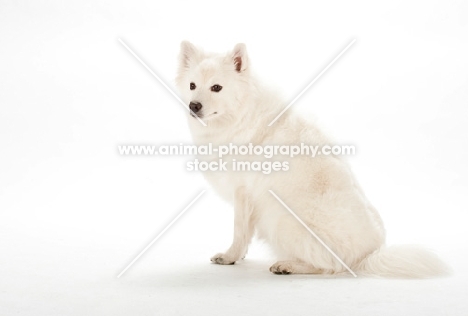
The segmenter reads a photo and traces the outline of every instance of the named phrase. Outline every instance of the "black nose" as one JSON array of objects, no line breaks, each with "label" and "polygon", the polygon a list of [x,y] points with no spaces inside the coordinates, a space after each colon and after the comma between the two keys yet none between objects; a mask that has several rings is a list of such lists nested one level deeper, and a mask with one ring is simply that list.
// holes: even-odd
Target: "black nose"
[{"label": "black nose", "polygon": [[190,102],[189,106],[190,110],[194,112],[195,113],[199,112],[202,108],[202,104],[199,102]]}]

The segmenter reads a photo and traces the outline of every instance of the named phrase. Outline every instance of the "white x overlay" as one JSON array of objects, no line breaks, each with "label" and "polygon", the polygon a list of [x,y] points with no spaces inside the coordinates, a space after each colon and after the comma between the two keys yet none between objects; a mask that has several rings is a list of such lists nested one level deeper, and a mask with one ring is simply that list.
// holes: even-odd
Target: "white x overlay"
[{"label": "white x overlay", "polygon": [[[120,278],[144,253],[169,229],[200,197],[207,190],[203,190],[164,228],[127,266],[126,266],[116,278]],[[267,126],[271,126],[310,88],[353,44],[357,39],[353,39],[317,76],[278,114]],[[355,277],[357,276],[338,256],[335,252],[326,245],[294,212],[270,189],[269,191],[313,237],[315,237],[320,244],[336,259]],[[118,40],[158,81],[171,95],[189,111],[193,114],[193,113],[190,109],[170,87],[165,83],[120,37]],[[192,115],[204,126],[208,125],[196,115]]]}]

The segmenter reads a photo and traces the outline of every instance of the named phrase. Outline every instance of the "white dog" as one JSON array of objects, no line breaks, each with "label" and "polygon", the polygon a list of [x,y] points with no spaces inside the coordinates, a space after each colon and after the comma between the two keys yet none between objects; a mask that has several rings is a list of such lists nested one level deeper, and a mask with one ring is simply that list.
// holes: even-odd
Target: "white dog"
[{"label": "white dog", "polygon": [[[277,171],[267,174],[257,171],[213,171],[203,172],[206,178],[220,195],[234,204],[234,241],[229,249],[212,257],[211,261],[218,264],[233,264],[246,256],[248,246],[255,232],[270,244],[281,259],[270,267],[270,271],[277,274],[301,273],[306,274],[327,274],[346,273],[347,269],[313,236],[301,225],[269,191],[273,192],[350,268],[359,275],[371,275],[403,277],[426,277],[446,274],[447,268],[433,253],[417,247],[385,247],[385,231],[379,214],[366,198],[346,162],[338,156],[299,156],[292,158],[277,155],[271,159],[288,163],[289,170]],[[196,145],[205,145],[211,142],[214,146],[230,144],[277,145],[309,144],[322,145],[329,144],[328,140],[315,125],[287,110],[272,126],[267,125],[285,108],[285,103],[272,91],[262,85],[253,76],[244,44],[237,44],[231,53],[221,55],[205,53],[186,41],[181,42],[180,63],[176,82],[182,98],[190,106],[189,125]],[[230,155],[222,158],[232,164],[232,160],[267,161],[264,157]],[[218,160],[217,156],[210,157],[200,156],[201,160]],[[203,120],[207,126],[200,124],[199,119]]]}]

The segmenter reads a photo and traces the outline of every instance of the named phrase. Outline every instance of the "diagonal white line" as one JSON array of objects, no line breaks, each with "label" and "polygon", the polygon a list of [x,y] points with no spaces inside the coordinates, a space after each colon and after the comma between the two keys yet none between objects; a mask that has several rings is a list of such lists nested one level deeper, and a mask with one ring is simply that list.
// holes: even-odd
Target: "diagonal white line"
[{"label": "diagonal white line", "polygon": [[307,85],[286,107],[276,116],[276,118],[271,121],[268,126],[272,126],[298,99],[320,78],[344,53],[348,50],[348,48],[352,46],[356,40],[357,39],[353,39],[332,61]]},{"label": "diagonal white line", "polygon": [[190,109],[180,98],[170,87],[166,85],[164,81],[160,79],[160,78],[133,50],[120,38],[118,38],[118,40],[135,58],[152,74],[167,91],[189,111],[193,114],[193,115],[202,125],[207,126],[203,120],[202,120],[190,110]]},{"label": "diagonal white line", "polygon": [[332,254],[354,277],[358,277],[357,276],[349,267],[349,266],[344,263],[333,251],[304,223],[287,205],[271,190],[268,191],[288,210],[299,222],[305,228],[324,246],[326,250]]},{"label": "diagonal white line", "polygon": [[131,261],[129,265],[123,269],[117,277],[118,278],[119,278],[137,261],[154,243],[172,226],[186,211],[188,209],[198,200],[201,195],[205,193],[206,190],[202,190],[185,208],[160,232],[139,254]]}]

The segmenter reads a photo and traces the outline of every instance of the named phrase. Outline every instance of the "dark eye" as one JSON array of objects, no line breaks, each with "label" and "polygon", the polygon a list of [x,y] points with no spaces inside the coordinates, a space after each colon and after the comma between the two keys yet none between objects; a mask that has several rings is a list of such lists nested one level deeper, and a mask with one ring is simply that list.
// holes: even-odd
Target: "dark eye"
[{"label": "dark eye", "polygon": [[196,87],[195,83],[191,82],[193,83],[190,83],[190,90],[194,90]]},{"label": "dark eye", "polygon": [[218,92],[222,90],[222,86],[221,86],[217,84],[216,84],[211,87],[211,91],[216,92]]}]

